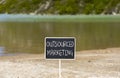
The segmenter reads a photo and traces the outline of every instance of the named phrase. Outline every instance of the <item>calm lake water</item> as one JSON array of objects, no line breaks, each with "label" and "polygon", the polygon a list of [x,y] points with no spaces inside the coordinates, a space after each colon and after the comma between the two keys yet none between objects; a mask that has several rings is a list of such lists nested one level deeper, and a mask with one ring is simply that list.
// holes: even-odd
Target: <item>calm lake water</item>
[{"label": "calm lake water", "polygon": [[97,49],[115,47],[120,47],[120,22],[0,22],[0,53],[43,53],[44,51],[44,38],[47,37],[76,37],[77,42],[77,51],[91,49]]}]

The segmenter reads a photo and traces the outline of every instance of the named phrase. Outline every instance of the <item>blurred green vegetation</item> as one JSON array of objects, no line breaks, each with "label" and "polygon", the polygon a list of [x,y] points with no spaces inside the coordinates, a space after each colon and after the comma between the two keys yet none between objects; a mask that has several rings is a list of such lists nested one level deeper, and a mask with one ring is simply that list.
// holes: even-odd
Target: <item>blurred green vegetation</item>
[{"label": "blurred green vegetation", "polygon": [[119,15],[120,11],[120,0],[0,0],[0,13],[7,13],[11,14],[12,13],[16,14],[17,13],[25,13],[30,14],[28,13],[43,14],[103,14],[101,13],[106,14],[112,14],[112,12],[118,13]]}]

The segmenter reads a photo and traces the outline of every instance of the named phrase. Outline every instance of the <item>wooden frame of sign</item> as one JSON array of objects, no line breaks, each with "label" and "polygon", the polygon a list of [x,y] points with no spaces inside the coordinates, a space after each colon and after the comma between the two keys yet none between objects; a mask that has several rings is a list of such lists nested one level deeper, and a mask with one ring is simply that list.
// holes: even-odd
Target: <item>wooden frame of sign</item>
[{"label": "wooden frame of sign", "polygon": [[75,55],[76,51],[75,53],[76,49],[76,38],[74,37],[45,37],[45,41],[43,42],[45,42],[44,47],[44,55],[45,59],[52,60],[56,60],[61,59],[64,60],[62,59],[67,60],[74,60],[75,59]]}]

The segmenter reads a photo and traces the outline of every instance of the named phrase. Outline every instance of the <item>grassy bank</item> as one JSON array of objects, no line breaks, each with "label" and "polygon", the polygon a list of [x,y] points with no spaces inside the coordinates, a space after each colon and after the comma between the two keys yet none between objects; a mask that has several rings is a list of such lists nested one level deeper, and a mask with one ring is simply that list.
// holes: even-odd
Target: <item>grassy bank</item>
[{"label": "grassy bank", "polygon": [[120,22],[120,15],[22,15],[20,14],[16,15],[12,15],[2,14],[4,15],[0,15],[0,22],[59,22],[57,21],[62,22]]}]

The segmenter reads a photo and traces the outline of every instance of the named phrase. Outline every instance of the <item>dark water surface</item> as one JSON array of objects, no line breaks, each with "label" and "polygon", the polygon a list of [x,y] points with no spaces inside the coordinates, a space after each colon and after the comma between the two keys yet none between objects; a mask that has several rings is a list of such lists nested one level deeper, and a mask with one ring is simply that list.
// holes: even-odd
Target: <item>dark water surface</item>
[{"label": "dark water surface", "polygon": [[0,53],[43,53],[44,51],[44,38],[47,37],[76,37],[77,42],[77,51],[82,50],[93,49],[97,49],[115,47],[120,47],[120,22],[86,22],[88,23],[82,22],[1,22],[0,25]]}]

